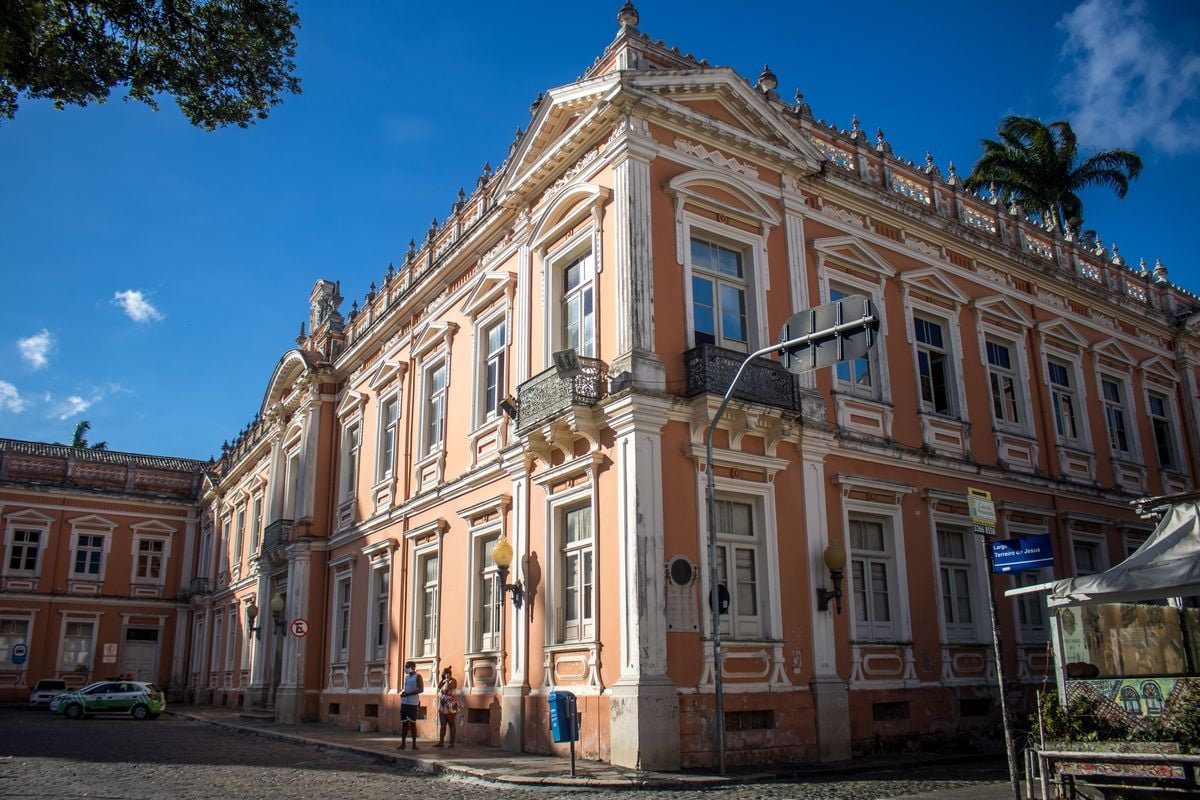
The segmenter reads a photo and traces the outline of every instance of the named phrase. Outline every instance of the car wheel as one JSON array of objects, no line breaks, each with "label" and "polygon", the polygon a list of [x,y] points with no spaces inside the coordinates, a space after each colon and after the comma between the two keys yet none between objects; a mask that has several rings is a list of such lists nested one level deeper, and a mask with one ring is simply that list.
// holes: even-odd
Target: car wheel
[{"label": "car wheel", "polygon": [[141,720],[147,719],[149,716],[149,712],[148,707],[142,704],[139,704],[132,707],[131,714],[134,719]]},{"label": "car wheel", "polygon": [[77,703],[72,703],[67,705],[64,711],[64,716],[70,719],[80,719],[83,715],[83,710],[81,705]]}]

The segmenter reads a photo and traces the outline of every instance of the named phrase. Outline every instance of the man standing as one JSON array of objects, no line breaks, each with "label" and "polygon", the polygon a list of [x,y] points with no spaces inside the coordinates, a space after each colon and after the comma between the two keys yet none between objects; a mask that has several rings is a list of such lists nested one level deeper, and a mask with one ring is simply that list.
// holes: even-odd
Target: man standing
[{"label": "man standing", "polygon": [[404,682],[401,694],[401,743],[398,749],[405,750],[405,738],[411,733],[413,750],[417,749],[416,723],[420,704],[420,695],[424,689],[422,676],[416,672],[414,661],[407,661],[404,666]]}]

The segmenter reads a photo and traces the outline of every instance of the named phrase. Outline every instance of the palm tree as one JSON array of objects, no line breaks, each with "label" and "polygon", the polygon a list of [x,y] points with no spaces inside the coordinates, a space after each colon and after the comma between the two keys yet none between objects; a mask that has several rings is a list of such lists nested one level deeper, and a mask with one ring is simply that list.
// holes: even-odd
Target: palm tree
[{"label": "palm tree", "polygon": [[999,141],[985,139],[981,141],[984,151],[966,182],[967,188],[976,190],[994,185],[994,192],[1010,196],[1027,210],[1041,215],[1046,222],[1064,233],[1068,226],[1079,229],[1082,219],[1082,202],[1076,192],[1091,186],[1109,186],[1121,198],[1126,197],[1130,180],[1138,176],[1142,168],[1142,159],[1133,151],[1118,149],[1101,151],[1078,163],[1079,154],[1076,135],[1068,122],[1058,121],[1046,124],[1035,118],[1008,116],[1001,120],[998,130]]},{"label": "palm tree", "polygon": [[77,447],[88,448],[96,450],[107,450],[107,442],[100,442],[93,445],[89,445],[86,435],[91,428],[89,420],[81,420],[76,426],[73,435],[72,446]]}]

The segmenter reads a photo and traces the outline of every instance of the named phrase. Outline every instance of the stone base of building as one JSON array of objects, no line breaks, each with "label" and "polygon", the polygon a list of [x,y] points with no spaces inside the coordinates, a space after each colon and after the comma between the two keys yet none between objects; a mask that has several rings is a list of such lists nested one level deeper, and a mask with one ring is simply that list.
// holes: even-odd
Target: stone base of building
[{"label": "stone base of building", "polygon": [[817,756],[819,761],[840,761],[852,758],[849,700],[848,688],[845,681],[837,677],[814,677],[810,684],[813,700],[817,739]]},{"label": "stone base of building", "polygon": [[502,691],[500,699],[501,715],[501,726],[499,738],[501,749],[514,752],[523,752],[524,743],[525,702],[530,690],[526,687],[505,687]]},{"label": "stone base of building", "polygon": [[645,681],[625,683],[619,682],[612,687],[610,698],[610,745],[611,763],[618,766],[644,770],[671,771],[681,769],[680,748],[679,701],[675,685],[665,675]]}]

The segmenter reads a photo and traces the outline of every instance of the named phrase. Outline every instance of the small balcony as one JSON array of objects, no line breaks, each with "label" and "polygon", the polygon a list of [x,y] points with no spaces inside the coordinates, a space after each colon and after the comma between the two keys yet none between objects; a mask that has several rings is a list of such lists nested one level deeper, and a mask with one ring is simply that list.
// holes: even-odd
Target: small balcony
[{"label": "small balcony", "polygon": [[190,598],[190,596],[205,595],[210,593],[210,586],[209,579],[201,577],[192,579],[189,585],[187,593]]},{"label": "small balcony", "polygon": [[[705,394],[724,396],[745,358],[745,354],[708,344],[702,344],[684,353],[686,380],[685,396],[690,398]],[[748,367],[733,397],[740,400],[792,411],[800,410],[793,375],[776,362],[760,357]]]},{"label": "small balcony", "polygon": [[550,420],[574,406],[592,407],[607,395],[608,366],[598,359],[580,356],[579,360],[581,369],[579,374],[569,378],[560,377],[555,368],[547,369],[520,385],[517,392],[518,410],[516,425],[518,433]]},{"label": "small balcony", "polygon": [[263,551],[268,551],[280,544],[284,544],[289,540],[291,531],[294,523],[293,519],[278,519],[267,526],[264,531],[262,547]]}]

